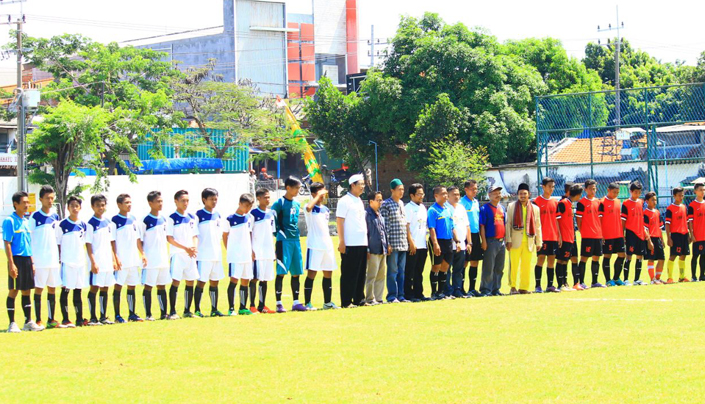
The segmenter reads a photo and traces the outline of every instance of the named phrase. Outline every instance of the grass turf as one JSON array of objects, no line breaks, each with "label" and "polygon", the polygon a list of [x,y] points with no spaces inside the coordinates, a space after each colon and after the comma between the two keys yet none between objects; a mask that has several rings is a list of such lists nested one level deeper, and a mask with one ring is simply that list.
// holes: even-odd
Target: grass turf
[{"label": "grass turf", "polygon": [[[610,403],[637,402],[695,402],[704,389],[705,350],[698,342],[702,336],[704,283],[662,286],[609,288],[579,292],[388,305],[348,310],[212,319],[191,319],[64,330],[48,330],[40,333],[0,334],[2,373],[0,395],[2,403],[26,402],[221,402],[231,398],[244,402],[591,402]],[[320,274],[314,288],[314,304],[321,306]],[[220,310],[227,308],[226,282],[221,283]],[[284,290],[286,303],[290,307],[291,294],[287,279]],[[334,301],[340,300],[337,276],[334,283]],[[4,308],[0,312],[0,325],[8,322]],[[274,303],[274,290],[270,285],[268,302]],[[6,285],[3,281],[0,296],[5,297]],[[210,298],[204,296],[205,308]]]}]

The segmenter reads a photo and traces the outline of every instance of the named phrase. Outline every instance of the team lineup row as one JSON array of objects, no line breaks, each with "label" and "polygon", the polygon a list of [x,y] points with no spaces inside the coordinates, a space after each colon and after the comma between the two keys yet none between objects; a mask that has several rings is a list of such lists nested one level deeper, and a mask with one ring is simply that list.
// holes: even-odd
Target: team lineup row
[{"label": "team lineup row", "polygon": [[[338,309],[332,301],[332,274],[337,268],[329,225],[326,188],[318,182],[311,185],[311,199],[304,211],[308,231],[304,304],[299,301],[299,276],[304,274],[298,222],[301,206],[295,199],[302,182],[292,177],[285,181],[286,194],[270,207],[269,191],[241,195],[236,212],[224,219],[215,211],[219,193],[210,187],[200,193],[204,208],[194,214],[188,213],[189,193],[181,190],[174,195],[177,210],[166,218],[161,215],[163,200],[158,190],[147,194],[150,212],[141,222],[131,214],[131,197],[124,193],[117,197],[118,214],[110,219],[105,217],[107,199],[98,194],[90,200],[94,215],[86,224],[78,219],[83,201],[71,196],[66,203],[68,217],[62,220],[52,211],[55,195],[50,185],[39,190],[42,208],[26,218],[29,202],[26,192],[13,195],[14,212],[3,224],[9,287],[7,306],[11,332],[21,331],[14,321],[15,297],[21,291],[26,330],[39,331],[46,327],[41,321],[41,295],[47,288],[48,328],[66,328],[113,323],[107,316],[108,290],[112,286],[115,322],[126,322],[120,314],[121,290],[127,285],[128,321],[143,321],[135,312],[135,287],[142,283],[145,320],[152,321],[152,290],[155,286],[162,319],[178,319],[176,304],[179,284],[185,281],[183,317],[204,317],[199,305],[207,283],[212,316],[224,316],[218,310],[218,282],[224,278],[221,241],[225,246],[229,281],[228,291],[229,315],[275,312],[265,305],[268,282],[275,280],[276,312],[286,312],[281,300],[284,276],[290,274],[294,311],[312,311],[311,296],[316,272],[323,272],[324,309]],[[343,307],[454,298],[500,295],[506,251],[510,254],[510,294],[529,293],[530,265],[534,252],[538,258],[535,268],[536,292],[541,292],[542,264],[547,263],[547,292],[581,290],[589,288],[584,282],[587,261],[592,258],[592,288],[628,284],[631,259],[636,257],[635,284],[639,284],[643,257],[647,259],[651,283],[659,283],[665,260],[661,229],[664,224],[651,191],[642,202],[639,182],[630,184],[631,198],[620,204],[618,184],[610,184],[606,198],[595,199],[596,183],[590,179],[583,186],[567,184],[561,201],[553,199],[554,181],[548,177],[542,181],[543,194],[531,201],[527,184],[519,185],[518,200],[503,208],[499,186],[489,188],[490,203],[479,206],[476,181],[466,181],[462,199],[458,188],[434,187],[435,204],[428,209],[423,205],[424,193],[422,184],[411,184],[408,195],[411,201],[403,205],[404,185],[397,178],[390,183],[391,197],[384,201],[380,192],[369,194],[369,207],[365,208],[360,196],[365,189],[362,175],[351,176],[349,192],[337,203],[337,221],[341,259],[340,297]],[[668,268],[668,283],[672,283],[675,259],[685,260],[693,241],[692,280],[704,280],[705,209],[703,184],[695,184],[696,201],[685,207],[682,188],[673,189],[674,202],[666,211],[665,229],[671,253]],[[431,261],[431,297],[424,296],[422,275],[427,255]],[[83,318],[81,289],[88,287],[89,321]],[[60,323],[54,319],[56,288],[61,288],[59,303],[63,319]],[[572,203],[583,241],[578,255]],[[72,289],[76,323],[69,320],[68,302]],[[479,263],[484,260],[479,292],[475,287]],[[600,255],[607,286],[598,283]],[[568,285],[567,266],[572,261],[573,286]],[[30,295],[33,288],[36,323],[32,320]],[[686,281],[684,261],[679,280]],[[695,274],[697,262],[702,265],[699,279]],[[239,291],[239,309],[235,307],[235,291]],[[611,255],[617,255],[612,272]],[[466,271],[470,282],[465,290]]]}]

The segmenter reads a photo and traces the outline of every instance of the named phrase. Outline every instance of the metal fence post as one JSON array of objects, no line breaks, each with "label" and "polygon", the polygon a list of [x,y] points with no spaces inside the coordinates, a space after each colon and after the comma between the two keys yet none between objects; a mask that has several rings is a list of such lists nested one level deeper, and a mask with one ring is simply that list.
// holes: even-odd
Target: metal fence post
[{"label": "metal fence post", "polygon": [[588,130],[589,134],[590,154],[590,162],[591,178],[595,179],[594,178],[594,166],[593,145],[593,138],[592,129],[593,125],[592,118],[593,118],[592,113],[592,98],[593,94],[589,92],[588,97],[588,126],[589,124]]}]

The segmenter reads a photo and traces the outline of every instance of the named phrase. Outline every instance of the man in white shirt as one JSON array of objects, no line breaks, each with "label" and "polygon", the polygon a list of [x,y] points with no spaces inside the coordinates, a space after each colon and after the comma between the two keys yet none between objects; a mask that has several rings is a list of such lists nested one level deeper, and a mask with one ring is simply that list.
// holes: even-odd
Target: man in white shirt
[{"label": "man in white shirt", "polygon": [[458,239],[455,243],[456,247],[454,250],[451,272],[451,282],[447,283],[446,294],[456,297],[467,297],[463,293],[463,275],[465,263],[466,252],[470,255],[472,248],[471,235],[468,216],[464,206],[459,203],[461,198],[459,189],[455,185],[448,188],[449,197],[448,200],[453,209],[452,215]]},{"label": "man in white shirt", "polygon": [[142,282],[144,286],[143,295],[143,301],[146,312],[145,320],[154,321],[151,311],[151,289],[156,286],[158,291],[157,295],[161,312],[161,319],[166,319],[167,300],[166,285],[172,281],[169,270],[169,256],[166,237],[166,219],[159,214],[164,203],[160,191],[152,191],[147,196],[150,212],[143,220],[141,224],[142,244],[147,263],[142,272]]},{"label": "man in white shirt", "polygon": [[187,190],[180,190],[175,193],[174,199],[177,210],[168,217],[166,230],[167,240],[170,245],[171,264],[170,269],[172,283],[169,293],[170,310],[167,318],[171,320],[179,319],[176,309],[176,303],[179,285],[182,279],[186,282],[185,295],[185,301],[188,300],[188,288],[192,288],[199,277],[196,262],[196,257],[198,253],[198,228],[196,216],[187,212],[190,200]]},{"label": "man in white shirt", "polygon": [[366,272],[367,254],[367,229],[365,208],[360,196],[363,192],[365,186],[363,174],[355,174],[349,178],[349,192],[339,200],[336,210],[336,219],[339,238],[338,250],[341,255],[341,306],[345,308],[357,307],[363,303]]},{"label": "man in white shirt", "polygon": [[426,301],[431,299],[423,295],[423,278],[422,276],[426,261],[428,251],[427,246],[428,227],[427,226],[427,210],[423,202],[425,194],[422,184],[416,183],[409,186],[409,192],[410,202],[406,204],[405,209],[406,218],[411,235],[411,240],[407,257],[405,269],[405,297],[412,302]]},{"label": "man in white shirt", "polygon": [[197,266],[199,278],[194,291],[193,287],[186,286],[186,297],[184,317],[194,317],[191,311],[191,299],[195,297],[194,302],[196,312],[202,315],[200,305],[205,284],[209,282],[209,294],[211,298],[211,312],[217,317],[220,313],[218,309],[218,283],[224,276],[222,261],[222,238],[224,222],[219,213],[215,211],[218,200],[218,191],[213,188],[205,188],[200,195],[205,207],[196,213],[198,224],[198,241]]}]

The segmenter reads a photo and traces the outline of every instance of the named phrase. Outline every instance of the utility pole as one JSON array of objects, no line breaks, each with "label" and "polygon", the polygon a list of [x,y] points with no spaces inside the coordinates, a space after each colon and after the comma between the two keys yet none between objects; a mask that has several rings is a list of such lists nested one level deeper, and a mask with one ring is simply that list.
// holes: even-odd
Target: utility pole
[{"label": "utility pole", "polygon": [[381,55],[379,50],[375,51],[375,45],[382,46],[389,45],[388,40],[382,41],[381,42],[379,38],[375,39],[374,32],[374,25],[371,26],[371,39],[367,41],[370,47],[370,51],[369,49],[368,54],[370,57],[370,68],[374,67],[375,63],[375,56],[379,56],[382,57],[386,55],[386,50],[384,50]]},{"label": "utility pole", "polygon": [[[613,28],[611,24],[608,24],[608,28],[602,30],[598,24],[598,32],[612,31],[616,29],[617,35],[617,40],[615,44],[615,50],[614,54],[615,58],[615,80],[614,78],[615,86],[615,125],[617,126],[621,125],[620,79],[620,62],[621,40],[620,30],[624,28],[624,23],[619,21],[618,5],[616,8],[616,24]],[[608,47],[610,42],[608,38]],[[599,39],[597,44],[600,44]]]}]

